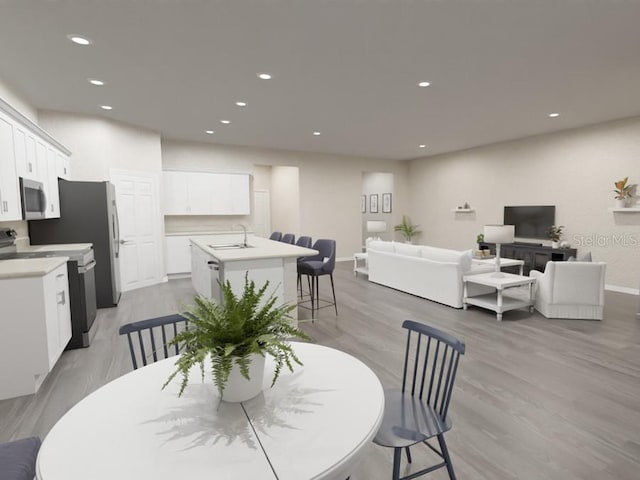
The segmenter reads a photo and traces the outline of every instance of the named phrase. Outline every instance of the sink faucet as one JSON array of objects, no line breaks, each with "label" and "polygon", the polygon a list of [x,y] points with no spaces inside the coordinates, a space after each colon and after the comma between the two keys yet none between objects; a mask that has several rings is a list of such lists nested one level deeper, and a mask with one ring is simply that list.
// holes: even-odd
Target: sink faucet
[{"label": "sink faucet", "polygon": [[243,247],[245,247],[245,249],[248,245],[247,236],[247,230],[245,225],[243,224],[235,224],[232,228],[236,226],[238,226],[242,228],[244,233]]}]

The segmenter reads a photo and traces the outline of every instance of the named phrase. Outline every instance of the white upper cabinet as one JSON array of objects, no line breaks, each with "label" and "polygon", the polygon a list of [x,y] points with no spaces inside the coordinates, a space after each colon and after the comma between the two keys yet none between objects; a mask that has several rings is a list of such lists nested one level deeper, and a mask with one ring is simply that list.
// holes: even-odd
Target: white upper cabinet
[{"label": "white upper cabinet", "polygon": [[58,177],[70,179],[69,151],[52,137],[0,98],[0,221],[17,220],[22,219],[22,211],[19,182],[19,177],[41,182],[46,196],[46,205],[45,218],[60,218]]},{"label": "white upper cabinet", "polygon": [[20,220],[22,217],[19,184],[14,157],[14,145],[13,126],[11,122],[3,116],[0,116],[0,221],[7,221]]},{"label": "white upper cabinet", "polygon": [[248,174],[235,174],[200,172],[178,171],[163,171],[164,187],[164,215],[250,215],[250,180]]}]

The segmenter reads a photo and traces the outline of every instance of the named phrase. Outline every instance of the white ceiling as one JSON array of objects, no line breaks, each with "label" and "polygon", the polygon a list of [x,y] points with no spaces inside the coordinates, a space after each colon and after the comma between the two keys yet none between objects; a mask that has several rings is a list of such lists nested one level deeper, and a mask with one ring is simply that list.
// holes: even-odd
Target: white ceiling
[{"label": "white ceiling", "polygon": [[[92,0],[0,0],[0,76],[38,108],[103,116],[159,131],[167,138],[394,159],[414,158],[620,118],[640,115],[640,1],[478,0],[455,1],[423,0]],[[87,48],[72,44],[65,36],[82,33],[95,42]],[[103,79],[108,85],[98,88],[87,83],[89,77]],[[257,72],[273,73],[271,81],[258,80]],[[433,82],[431,87],[418,88],[421,79]],[[109,113],[98,108],[103,103],[114,106]],[[239,99],[249,103],[245,108],[234,106]],[[220,125],[219,119],[230,119],[231,125]],[[548,118],[550,112],[560,112],[559,118]]]}]

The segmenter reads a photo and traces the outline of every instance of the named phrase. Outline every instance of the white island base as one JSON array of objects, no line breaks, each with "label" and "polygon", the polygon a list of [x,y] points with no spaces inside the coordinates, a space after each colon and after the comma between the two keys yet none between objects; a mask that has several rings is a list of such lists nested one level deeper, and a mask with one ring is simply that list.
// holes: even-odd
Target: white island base
[{"label": "white island base", "polygon": [[249,239],[250,248],[233,248],[217,247],[213,244],[206,243],[199,239],[191,239],[192,279],[194,288],[198,294],[216,300],[221,300],[219,283],[230,282],[235,295],[241,295],[244,285],[245,274],[260,287],[268,280],[269,286],[264,302],[273,294],[281,300],[275,304],[287,303],[297,307],[290,314],[295,321],[298,317],[297,306],[297,257],[317,255],[316,250],[296,246],[257,237]]}]

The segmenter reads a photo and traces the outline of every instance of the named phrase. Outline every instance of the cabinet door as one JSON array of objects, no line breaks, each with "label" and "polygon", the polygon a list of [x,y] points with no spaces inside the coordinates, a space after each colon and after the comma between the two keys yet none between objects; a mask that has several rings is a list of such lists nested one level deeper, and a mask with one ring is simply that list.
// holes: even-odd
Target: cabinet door
[{"label": "cabinet door", "polygon": [[238,174],[236,175],[230,175],[231,191],[231,213],[235,215],[250,215],[250,180],[249,175],[243,174]]},{"label": "cabinet door", "polygon": [[43,280],[44,286],[45,308],[45,316],[48,360],[50,370],[54,366],[69,341],[71,337],[71,329],[67,267],[66,263],[44,276]]},{"label": "cabinet door", "polygon": [[58,177],[67,180],[71,180],[70,159],[68,156],[63,154],[59,152],[56,152],[56,165],[57,173]]},{"label": "cabinet door", "polygon": [[207,174],[209,184],[211,189],[210,210],[210,214],[215,215],[229,215],[232,209],[232,196],[231,175],[225,174]]},{"label": "cabinet door", "polygon": [[188,183],[188,172],[182,172],[164,171],[163,174],[163,210],[165,215],[186,215],[190,214],[189,208]]},{"label": "cabinet door", "polygon": [[38,164],[37,160],[36,145],[36,140],[33,134],[25,132],[26,157],[25,168],[25,173],[24,177],[34,180],[39,180]]},{"label": "cabinet door", "polygon": [[189,236],[165,236],[165,243],[166,265],[167,274],[172,274],[191,273],[191,260],[190,241]]},{"label": "cabinet door", "polygon": [[189,213],[192,215],[210,215],[215,214],[214,204],[217,197],[220,193],[220,186],[215,175],[207,173],[197,172],[188,172],[188,191]]},{"label": "cabinet door", "polygon": [[48,145],[47,152],[47,174],[46,183],[48,187],[47,194],[48,203],[45,218],[60,218],[60,210],[59,193],[57,167],[57,151],[52,147]]},{"label": "cabinet door", "polygon": [[19,186],[16,170],[14,147],[13,125],[0,116],[0,221],[7,221],[20,220],[22,217],[21,210]]},{"label": "cabinet door", "polygon": [[14,133],[14,146],[16,169],[18,177],[29,177],[27,167],[26,136],[25,131],[18,126],[14,124],[13,135]]}]

